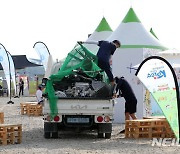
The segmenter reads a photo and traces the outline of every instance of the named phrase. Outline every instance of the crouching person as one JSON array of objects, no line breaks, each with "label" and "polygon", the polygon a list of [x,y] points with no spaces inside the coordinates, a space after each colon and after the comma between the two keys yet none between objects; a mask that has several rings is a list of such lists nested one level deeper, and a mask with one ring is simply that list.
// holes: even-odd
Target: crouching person
[{"label": "crouching person", "polygon": [[42,91],[43,89],[41,85],[40,86],[39,84],[38,89],[36,92],[36,97],[38,104],[42,104],[42,106],[44,101],[43,98],[43,94],[42,96],[43,92]]},{"label": "crouching person", "polygon": [[114,97],[124,97],[125,101],[126,101],[125,104],[125,120],[130,120],[131,117],[133,120],[137,119],[136,114],[135,116],[136,111],[137,101],[136,97],[130,85],[127,80],[124,79],[124,77],[118,78],[120,77],[115,77],[115,81],[117,85],[116,86],[116,95],[115,93]]}]

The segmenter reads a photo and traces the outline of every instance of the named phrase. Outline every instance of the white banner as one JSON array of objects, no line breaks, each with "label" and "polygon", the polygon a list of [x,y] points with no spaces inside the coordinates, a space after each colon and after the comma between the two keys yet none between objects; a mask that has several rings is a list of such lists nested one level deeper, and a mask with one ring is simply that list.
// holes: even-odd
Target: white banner
[{"label": "white banner", "polygon": [[179,140],[179,89],[177,81],[176,75],[172,67],[166,60],[161,57],[155,56],[151,56],[153,57],[149,57],[142,62],[139,67],[136,73],[137,76],[145,86],[148,89],[163,112],[170,125],[176,136]]},{"label": "white banner", "polygon": [[[53,60],[52,55],[49,55],[47,66],[47,68],[45,72],[44,78],[49,78],[50,74],[51,76],[51,69],[52,71],[51,67],[52,68],[54,63]],[[49,68],[49,69],[48,70],[48,68]]]},{"label": "white banner", "polygon": [[17,90],[16,87],[16,77],[14,63],[12,57],[8,52],[8,54],[10,63],[10,67],[11,77],[12,79],[15,92],[15,95]]},{"label": "white banner", "polygon": [[44,68],[46,72],[48,61],[48,59],[50,54],[48,49],[46,45],[42,42],[37,42],[33,45],[35,46],[33,47],[36,51],[39,56],[40,59],[44,67]]},{"label": "white banner", "polygon": [[[7,83],[8,87],[8,91],[10,95],[10,71],[11,73],[11,77],[13,81],[14,85],[15,92],[16,94],[16,87],[15,72],[14,63],[11,56],[6,50],[2,44],[0,44],[0,62],[4,71],[5,76]],[[9,56],[9,61],[8,59]],[[10,67],[9,65],[10,63]]]}]

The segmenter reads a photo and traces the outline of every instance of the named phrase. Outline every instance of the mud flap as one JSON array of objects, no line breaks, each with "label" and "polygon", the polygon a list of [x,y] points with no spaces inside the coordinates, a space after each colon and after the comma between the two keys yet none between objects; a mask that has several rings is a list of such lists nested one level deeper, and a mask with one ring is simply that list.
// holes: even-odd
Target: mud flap
[{"label": "mud flap", "polygon": [[44,132],[58,132],[58,130],[57,123],[53,123],[45,122],[44,125]]},{"label": "mud flap", "polygon": [[112,131],[112,123],[105,123],[101,124],[98,124],[98,133],[111,133]]}]

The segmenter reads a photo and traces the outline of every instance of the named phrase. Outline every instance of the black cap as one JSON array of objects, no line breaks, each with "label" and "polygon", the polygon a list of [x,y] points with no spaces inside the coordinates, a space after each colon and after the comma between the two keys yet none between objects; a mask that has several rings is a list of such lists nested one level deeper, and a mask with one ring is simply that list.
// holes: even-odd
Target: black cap
[{"label": "black cap", "polygon": [[121,45],[121,44],[119,40],[113,40],[113,43],[115,43],[119,45],[120,47]]},{"label": "black cap", "polygon": [[39,87],[37,88],[42,89],[42,85],[41,84],[37,86]]}]

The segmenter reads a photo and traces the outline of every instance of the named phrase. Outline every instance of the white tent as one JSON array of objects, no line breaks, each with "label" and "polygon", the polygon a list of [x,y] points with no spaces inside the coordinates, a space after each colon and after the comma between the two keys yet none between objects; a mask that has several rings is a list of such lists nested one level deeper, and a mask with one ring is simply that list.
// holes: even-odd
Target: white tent
[{"label": "white tent", "polygon": [[168,56],[175,56],[180,55],[180,50],[174,49],[171,49],[163,51],[157,53],[157,55],[161,56],[165,56],[163,57]]},{"label": "white tent", "polygon": [[[89,41],[95,41],[106,40],[112,33],[113,32],[106,19],[105,18],[104,16],[95,30],[88,38],[86,41],[88,42]],[[99,47],[97,45],[93,44],[83,44],[84,46],[94,54],[96,55],[97,52]],[[65,58],[59,61],[61,62],[59,63],[63,64],[63,63],[65,59]]]},{"label": "white tent", "polygon": [[[121,43],[121,48],[117,49],[117,50],[113,56],[113,60],[112,69],[114,75],[117,76],[123,76],[128,80],[132,87],[138,100],[137,110],[137,114],[138,118],[142,118],[146,113],[145,114],[144,99],[144,94],[143,86],[138,80],[135,75],[136,70],[130,69],[133,68],[131,67],[140,63],[147,57],[155,53],[166,49],[151,33],[145,29],[143,25],[136,15],[133,9],[134,8],[130,8],[127,14],[123,20],[117,28],[111,35],[107,40],[111,41],[115,39],[119,40]],[[123,98],[118,98],[117,101],[118,102],[115,107],[114,121],[117,122],[124,122],[124,102],[125,102]]]},{"label": "white tent", "polygon": [[111,35],[108,39],[108,40],[112,40],[117,39],[121,41],[122,47],[120,48],[145,48],[160,49],[162,50],[167,49],[167,48],[160,44],[159,40],[152,36],[152,34],[146,30],[141,22],[136,15],[133,9],[134,8],[130,8],[127,14],[121,23],[117,28]]},{"label": "white tent", "polygon": [[[86,41],[88,42],[89,41],[96,41],[105,40],[112,34],[112,30],[107,21],[104,16],[101,21],[95,30]],[[96,54],[98,50],[98,46],[94,44],[85,44],[83,45],[93,53]]]},{"label": "white tent", "polygon": [[171,64],[173,68],[180,68],[180,60],[179,62],[180,56],[180,50],[174,49],[170,49],[168,50],[162,51],[157,53],[156,55],[164,58]]},{"label": "white tent", "polygon": [[[168,61],[171,65],[173,69],[174,68],[180,68],[180,62],[178,63],[176,63]],[[141,64],[138,64],[134,66],[131,68],[137,70],[140,65]]]}]

